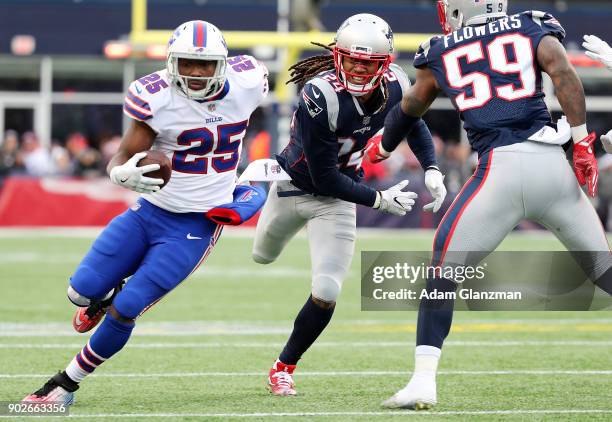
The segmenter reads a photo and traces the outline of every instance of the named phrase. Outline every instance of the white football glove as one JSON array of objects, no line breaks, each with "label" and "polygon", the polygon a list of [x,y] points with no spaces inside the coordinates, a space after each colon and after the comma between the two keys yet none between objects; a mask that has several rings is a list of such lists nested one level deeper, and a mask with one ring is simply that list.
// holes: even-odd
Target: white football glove
[{"label": "white football glove", "polygon": [[585,54],[589,57],[602,63],[610,70],[612,71],[612,49],[607,43],[596,36],[592,35],[584,35],[583,39],[584,39],[582,46],[587,50]]},{"label": "white football glove", "polygon": [[110,178],[113,183],[140,193],[152,193],[160,190],[160,185],[164,183],[164,179],[157,179],[143,176],[144,173],[160,169],[160,164],[152,164],[140,167],[136,166],[138,162],[147,155],[146,151],[135,154],[127,161],[123,165],[119,165],[112,168],[110,172]]},{"label": "white football glove", "polygon": [[444,201],[447,191],[443,182],[444,177],[438,169],[430,168],[425,173],[425,185],[434,199],[434,201],[424,206],[423,210],[427,212],[438,212]]},{"label": "white football glove", "polygon": [[604,149],[607,153],[612,154],[612,130],[611,130],[605,135],[601,135],[601,139]]},{"label": "white football glove", "polygon": [[415,200],[418,196],[416,193],[407,191],[401,191],[409,184],[409,180],[404,180],[399,183],[384,191],[377,191],[377,198],[373,207],[383,212],[398,216],[403,216],[408,212],[412,210],[412,206],[415,204]]}]

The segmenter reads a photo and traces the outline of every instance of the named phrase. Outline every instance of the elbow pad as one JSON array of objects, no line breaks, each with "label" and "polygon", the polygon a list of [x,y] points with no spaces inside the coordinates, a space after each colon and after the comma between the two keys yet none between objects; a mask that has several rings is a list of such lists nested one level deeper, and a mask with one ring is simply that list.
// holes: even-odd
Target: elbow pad
[{"label": "elbow pad", "polygon": [[264,189],[256,186],[242,185],[237,185],[233,193],[233,202],[221,205],[211,209],[205,214],[208,219],[218,224],[225,225],[240,225],[255,215],[264,205],[267,195]]}]

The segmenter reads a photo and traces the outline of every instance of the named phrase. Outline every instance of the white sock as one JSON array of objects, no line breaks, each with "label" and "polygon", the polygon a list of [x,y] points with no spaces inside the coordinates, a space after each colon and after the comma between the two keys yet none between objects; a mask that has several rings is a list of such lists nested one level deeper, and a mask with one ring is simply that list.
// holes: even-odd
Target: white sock
[{"label": "white sock", "polygon": [[[90,374],[101,364],[106,360],[94,352],[91,348],[89,342],[88,342],[84,348],[75,356],[65,370],[67,375],[74,381],[78,383],[82,381],[86,376]],[[81,363],[78,363],[80,359]]]},{"label": "white sock", "polygon": [[441,354],[441,349],[431,346],[421,345],[416,347],[415,352],[415,363],[414,376],[434,377],[435,378],[439,361]]},{"label": "white sock", "polygon": [[89,373],[80,367],[75,356],[65,370],[65,371],[69,378],[78,383],[80,383]]}]

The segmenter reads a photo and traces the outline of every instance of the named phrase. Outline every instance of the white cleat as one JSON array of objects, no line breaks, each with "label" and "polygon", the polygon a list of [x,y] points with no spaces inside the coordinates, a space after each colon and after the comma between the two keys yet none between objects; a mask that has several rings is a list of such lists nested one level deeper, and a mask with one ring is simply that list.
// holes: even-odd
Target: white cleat
[{"label": "white cleat", "polygon": [[382,406],[386,408],[401,408],[419,410],[428,410],[437,404],[435,374],[414,374],[408,384],[396,393],[390,398],[382,403]]}]

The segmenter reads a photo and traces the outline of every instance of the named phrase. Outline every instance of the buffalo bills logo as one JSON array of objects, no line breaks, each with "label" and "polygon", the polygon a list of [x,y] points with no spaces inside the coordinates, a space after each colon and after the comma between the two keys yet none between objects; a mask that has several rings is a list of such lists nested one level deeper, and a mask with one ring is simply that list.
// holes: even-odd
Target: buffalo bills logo
[{"label": "buffalo bills logo", "polygon": [[168,47],[170,47],[176,40],[180,34],[181,33],[181,29],[180,28],[176,30],[175,30],[168,43]]},{"label": "buffalo bills logo", "polygon": [[253,197],[258,195],[258,193],[257,192],[253,190],[250,190],[246,192],[239,198],[238,198],[236,202],[249,202]]}]

